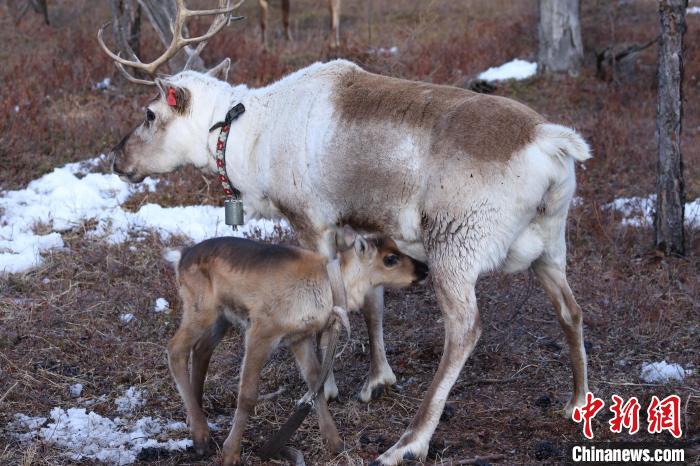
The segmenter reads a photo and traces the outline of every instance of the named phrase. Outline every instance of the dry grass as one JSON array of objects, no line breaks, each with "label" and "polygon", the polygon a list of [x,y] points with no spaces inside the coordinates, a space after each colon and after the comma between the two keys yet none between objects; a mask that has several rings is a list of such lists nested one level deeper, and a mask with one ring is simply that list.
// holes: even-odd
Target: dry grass
[{"label": "dry grass", "polygon": [[[579,192],[585,203],[573,210],[569,224],[570,282],[585,310],[586,338],[589,345],[591,388],[608,402],[612,393],[639,397],[643,407],[652,395],[679,394],[688,405],[685,430],[687,438],[697,442],[700,436],[697,374],[676,386],[623,385],[623,381],[637,381],[641,362],[664,359],[700,369],[699,341],[698,234],[689,230],[687,258],[661,258],[651,250],[651,230],[620,227],[615,215],[600,207],[617,196],[646,195],[654,190],[655,150],[655,51],[651,48],[640,57],[635,74],[611,83],[596,80],[592,52],[614,41],[645,41],[656,32],[655,1],[645,0],[615,10],[608,1],[583,2],[583,35],[588,52],[585,69],[578,78],[540,78],[502,85],[497,92],[524,101],[553,120],[577,127],[592,144],[595,157],[579,175]],[[146,390],[149,397],[143,413],[183,420],[181,404],[167,371],[163,348],[178,322],[178,314],[154,314],[151,310],[157,296],[177,303],[171,273],[159,258],[163,243],[154,235],[139,243],[110,246],[85,239],[81,227],[65,234],[66,249],[51,253],[39,270],[0,278],[0,426],[4,426],[14,412],[44,416],[53,406],[73,406],[67,386],[83,382],[86,400],[107,394],[107,401],[92,406],[98,413],[113,417],[113,399],[131,385]],[[459,85],[479,71],[515,57],[535,58],[535,1],[416,2],[405,0],[373,2],[371,37],[366,2],[354,2],[345,9],[342,25],[344,44],[337,52],[325,47],[326,12],[320,0],[292,1],[294,43],[281,40],[278,10],[272,9],[274,46],[268,53],[259,46],[253,1],[243,7],[250,21],[237,25],[209,45],[204,58],[211,63],[228,54],[237,62],[230,80],[261,86],[304,64],[338,55],[356,60],[370,70],[396,76]],[[0,125],[0,188],[14,189],[67,161],[90,157],[108,147],[136,120],[149,91],[124,84],[94,44],[95,26],[108,15],[103,4],[85,0],[51,2],[53,27],[47,27],[30,15],[16,28],[5,15],[0,30],[0,80],[6,84],[0,97]],[[478,455],[505,454],[507,464],[561,463],[566,444],[581,439],[579,427],[562,420],[559,412],[572,385],[564,342],[549,303],[537,285],[524,307],[513,309],[527,285],[527,276],[492,276],[484,278],[477,289],[485,331],[452,393],[447,411],[434,436],[431,461],[448,461]],[[359,464],[370,460],[397,440],[425,393],[442,351],[443,333],[439,310],[429,286],[387,295],[386,347],[401,387],[368,406],[353,399],[367,370],[366,335],[360,318],[353,316],[355,332],[351,351],[336,366],[342,401],[330,407],[349,450],[335,459],[324,451],[312,416],[293,439],[310,463]],[[700,16],[688,17],[683,147],[685,151],[688,198],[700,196],[700,110],[694,105],[700,94]],[[285,420],[304,388],[287,352],[279,351],[264,369],[263,394],[287,387],[282,396],[259,403],[250,425],[245,451]],[[224,426],[236,403],[235,385],[241,353],[240,337],[234,333],[217,352],[207,384],[206,410]],[[133,198],[129,205],[219,202],[217,187],[193,169],[166,176],[171,182],[160,191]],[[15,443],[0,427],[1,464],[69,464],[57,449]],[[191,464],[199,461],[188,453],[144,460],[150,464]],[[107,91],[92,90],[93,83],[111,75],[117,86]],[[608,433],[601,414],[594,425],[602,439],[628,439]],[[368,53],[370,47],[399,47],[397,57]],[[136,320],[126,325],[117,319],[122,312],[134,312]],[[541,408],[535,402],[546,395],[552,404]],[[649,439],[640,433],[633,440]]]}]

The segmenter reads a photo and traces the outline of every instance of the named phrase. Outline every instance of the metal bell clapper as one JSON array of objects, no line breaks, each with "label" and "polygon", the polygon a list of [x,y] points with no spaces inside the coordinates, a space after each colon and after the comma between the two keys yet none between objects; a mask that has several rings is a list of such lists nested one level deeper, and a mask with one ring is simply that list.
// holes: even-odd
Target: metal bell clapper
[{"label": "metal bell clapper", "polygon": [[244,215],[243,202],[238,199],[225,199],[224,205],[225,211],[225,224],[232,226],[233,230],[237,230],[237,227],[244,224]]}]

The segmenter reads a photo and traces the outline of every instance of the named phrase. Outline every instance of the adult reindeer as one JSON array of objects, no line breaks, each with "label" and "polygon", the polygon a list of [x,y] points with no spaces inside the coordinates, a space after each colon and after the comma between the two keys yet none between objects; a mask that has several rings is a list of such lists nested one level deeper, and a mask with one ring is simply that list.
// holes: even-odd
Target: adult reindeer
[{"label": "adult reindeer", "polygon": [[[434,379],[415,417],[397,443],[378,458],[378,464],[396,464],[411,458],[424,458],[450,390],[482,332],[474,288],[480,274],[499,268],[511,273],[532,267],[555,307],[569,346],[574,383],[573,395],[564,409],[567,416],[584,402],[588,388],[581,311],[567,282],[565,230],[568,208],[575,189],[574,162],[590,158],[587,143],[572,129],[550,123],[526,106],[506,98],[482,95],[456,88],[402,80],[371,74],[344,59],[306,67],[265,88],[255,89],[218,80],[212,74],[228,75],[228,59],[211,74],[188,71],[152,81],[161,94],[146,109],[145,120],[113,149],[113,170],[127,180],[139,183],[146,175],[169,172],[188,163],[210,172],[217,170],[214,155],[218,132],[209,129],[239,103],[247,109],[231,126],[225,157],[226,173],[242,195],[249,217],[287,217],[303,245],[333,256],[334,250],[333,232],[341,223],[391,236],[405,254],[428,262],[445,325],[445,347]],[[374,389],[397,380],[386,360],[382,336],[383,291],[378,288],[367,296],[363,309],[370,336],[370,375],[361,392],[362,400],[369,400]],[[182,44],[193,41],[176,36],[166,53],[150,64],[125,60],[109,51],[100,38],[100,44],[126,75],[125,65],[153,74]],[[180,0],[179,22],[188,17]],[[326,396],[336,394],[333,381],[326,388]]]},{"label": "adult reindeer", "polygon": [[[330,43],[332,47],[338,47],[340,42],[339,28],[341,0],[326,0],[328,6],[330,17]],[[267,31],[268,27],[269,0],[258,0],[260,15],[260,24],[263,44],[266,49],[268,45]],[[282,19],[285,38],[291,41],[291,35],[289,26],[290,4],[290,0],[281,0]]]}]

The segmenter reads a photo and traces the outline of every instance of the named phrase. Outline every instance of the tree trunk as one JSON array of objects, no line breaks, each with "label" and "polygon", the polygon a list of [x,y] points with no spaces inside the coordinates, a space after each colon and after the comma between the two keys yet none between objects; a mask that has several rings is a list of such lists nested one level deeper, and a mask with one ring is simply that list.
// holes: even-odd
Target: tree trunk
[{"label": "tree trunk", "polygon": [[[138,0],[138,3],[143,7],[147,14],[151,23],[165,47],[169,46],[172,40],[172,31],[171,26],[175,21],[176,14],[177,10],[175,0]],[[188,59],[194,51],[194,47],[186,46],[171,58],[168,63],[171,73],[175,73],[183,70]],[[195,56],[190,63],[189,69],[202,71],[206,70],[203,60],[199,56]],[[182,32],[183,36],[188,37],[188,31],[186,25],[183,25]]]},{"label": "tree trunk", "polygon": [[131,60],[138,60],[140,44],[141,7],[132,0],[110,0],[110,7],[112,11],[112,26],[115,42],[122,56]]},{"label": "tree trunk", "polygon": [[572,75],[577,75],[583,59],[583,49],[579,18],[579,0],[539,0],[539,24],[538,31],[539,41],[538,64],[540,72],[567,72]]},{"label": "tree trunk", "polygon": [[658,140],[658,158],[657,192],[655,222],[655,247],[666,254],[684,254],[684,189],[682,156],[680,146],[682,111],[682,91],[683,65],[682,61],[683,37],[685,30],[685,12],[688,0],[661,0],[659,5],[661,32],[658,62],[657,136]]}]

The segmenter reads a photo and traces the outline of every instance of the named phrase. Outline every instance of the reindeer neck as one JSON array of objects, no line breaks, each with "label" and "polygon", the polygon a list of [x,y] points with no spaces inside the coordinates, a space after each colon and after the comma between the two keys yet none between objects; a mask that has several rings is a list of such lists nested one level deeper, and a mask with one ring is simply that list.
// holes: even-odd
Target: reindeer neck
[{"label": "reindeer neck", "polygon": [[[292,75],[263,88],[249,89],[244,86],[232,87],[227,95],[219,97],[219,102],[212,102],[216,106],[212,118],[212,126],[215,122],[214,119],[223,117],[230,108],[239,103],[245,105],[245,112],[231,125],[225,155],[226,170],[233,186],[241,192],[248,218],[278,218],[282,216],[278,206],[274,204],[275,194],[280,188],[279,184],[288,184],[290,180],[282,179],[275,173],[273,168],[285,163],[289,155],[279,146],[297,135],[292,132],[280,132],[280,127],[289,127],[288,123],[299,110],[293,102],[300,97],[295,87],[301,76]],[[219,131],[214,131],[209,135],[208,148],[211,155],[209,169],[216,170],[214,155]]]}]

